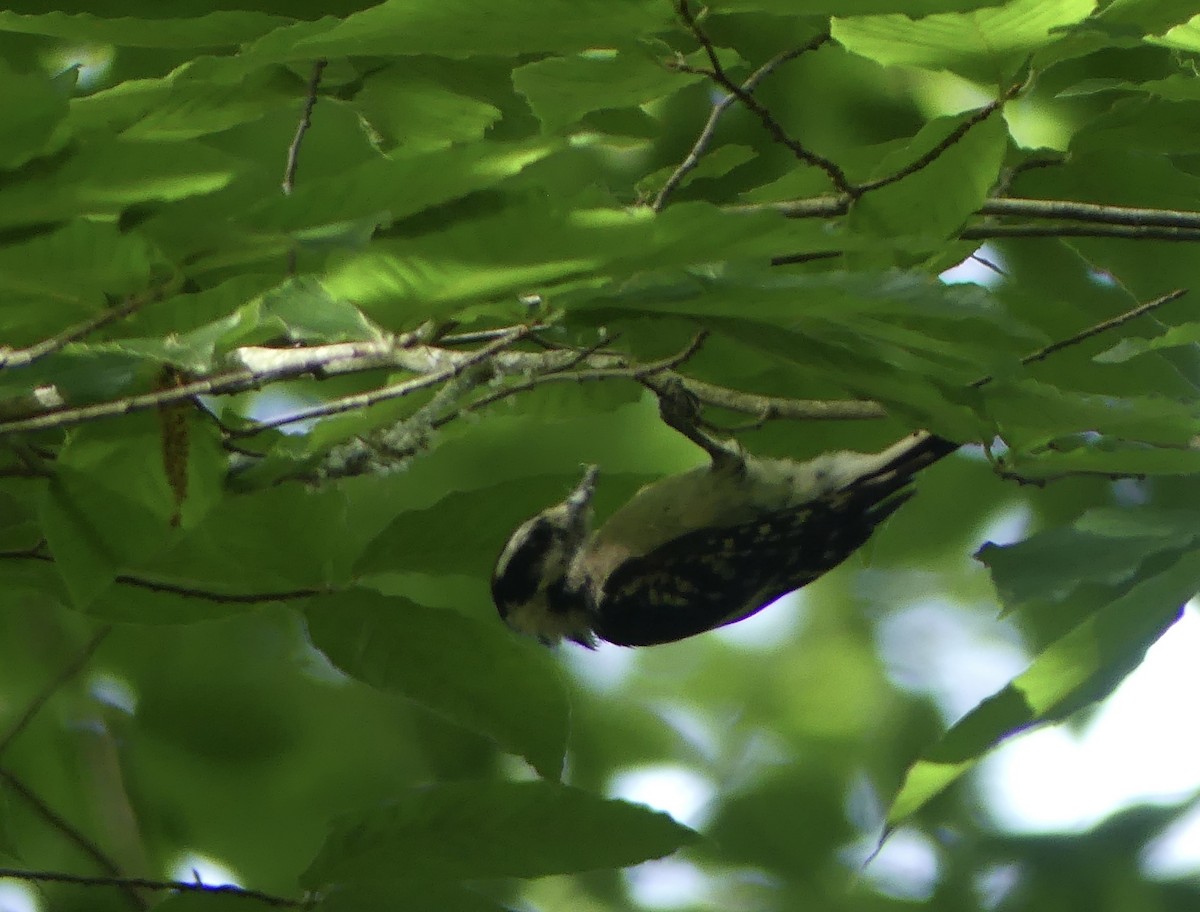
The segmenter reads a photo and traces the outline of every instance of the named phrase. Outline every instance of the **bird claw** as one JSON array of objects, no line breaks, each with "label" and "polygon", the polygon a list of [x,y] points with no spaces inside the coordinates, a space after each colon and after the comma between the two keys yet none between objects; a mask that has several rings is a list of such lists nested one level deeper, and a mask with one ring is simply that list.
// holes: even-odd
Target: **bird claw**
[{"label": "bird claw", "polygon": [[736,440],[723,441],[704,432],[700,427],[702,420],[700,400],[677,378],[672,377],[647,384],[658,399],[660,416],[665,424],[685,436],[707,452],[715,465],[744,462],[744,452]]}]

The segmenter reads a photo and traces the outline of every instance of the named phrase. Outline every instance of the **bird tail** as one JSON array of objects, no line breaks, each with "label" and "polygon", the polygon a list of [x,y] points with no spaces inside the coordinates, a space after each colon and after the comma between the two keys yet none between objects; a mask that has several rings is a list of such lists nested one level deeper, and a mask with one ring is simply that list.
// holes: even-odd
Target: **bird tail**
[{"label": "bird tail", "polygon": [[921,430],[910,435],[877,455],[879,461],[876,467],[855,480],[853,488],[871,504],[868,513],[873,523],[880,523],[903,505],[914,493],[909,486],[915,474],[957,450],[961,445]]}]

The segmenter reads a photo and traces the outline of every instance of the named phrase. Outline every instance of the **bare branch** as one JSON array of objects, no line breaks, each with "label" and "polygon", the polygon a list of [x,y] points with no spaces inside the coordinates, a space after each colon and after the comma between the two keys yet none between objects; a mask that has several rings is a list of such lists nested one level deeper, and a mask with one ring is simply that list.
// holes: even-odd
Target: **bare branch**
[{"label": "bare branch", "polygon": [[[686,175],[696,168],[712,140],[720,117],[740,96],[731,93],[715,104],[705,125],[687,156],[668,179],[651,204],[652,211],[662,211],[669,197],[678,187]],[[831,38],[827,32],[817,36],[805,46],[778,54],[749,76],[739,87],[744,95],[751,95],[763,79],[781,65],[809,51],[817,49]]]},{"label": "bare branch", "polygon": [[[1187,293],[1188,289],[1178,289],[1131,309],[1115,317],[1090,326],[1068,338],[1054,342],[1021,359],[1021,364],[1026,366],[1044,360],[1051,355],[1068,347],[1076,345],[1099,334],[1118,327],[1182,297]],[[977,381],[976,386],[983,384]]]},{"label": "bare branch", "polygon": [[728,207],[732,211],[752,211],[774,210],[789,218],[833,218],[848,215],[852,199],[845,196],[824,196],[813,198],[766,204],[744,204]]},{"label": "bare branch", "polygon": [[263,604],[302,599],[321,594],[326,590],[311,588],[255,593],[227,593],[142,578],[129,575],[122,574],[115,577],[115,582],[119,584],[161,593],[176,595],[185,598],[228,604]]},{"label": "bare branch", "polygon": [[[1200,230],[1200,211],[1125,207],[1074,201],[999,197],[986,200],[977,211],[976,215],[1023,218],[1037,220],[1074,221],[1100,225],[1191,229]],[[843,197],[825,196],[779,203],[730,206],[729,211],[753,211],[774,210],[790,218],[832,218],[847,215],[851,201]],[[977,226],[974,230],[987,230],[988,226]],[[1053,230],[1063,230],[1058,225]]]},{"label": "bare branch", "polygon": [[842,256],[844,251],[836,250],[823,250],[819,251],[809,251],[771,257],[770,265],[774,266],[799,264],[828,259],[834,259]]},{"label": "bare branch", "polygon": [[765,420],[775,419],[796,420],[867,420],[887,417],[887,413],[880,403],[868,400],[822,400],[798,399],[750,394],[688,378],[680,378],[686,390],[706,405],[755,416]]},{"label": "bare branch", "polygon": [[247,436],[289,424],[367,408],[377,403],[406,396],[423,389],[439,385],[460,375],[468,369],[486,361],[494,355],[530,334],[532,328],[518,327],[485,346],[460,358],[455,358],[449,367],[438,372],[362,393],[341,397],[307,408],[296,410],[269,420],[258,422],[232,432],[234,436]]},{"label": "bare branch", "polygon": [[858,186],[858,190],[861,195],[899,181],[927,167],[956,144],[975,126],[990,118],[1025,87],[1025,82],[1011,87],[999,98],[980,108],[926,153],[891,175]]},{"label": "bare branch", "polygon": [[1149,226],[1200,229],[1200,212],[1114,206],[1072,201],[1019,198],[994,198],[985,201],[978,211],[982,215],[1061,220],[1113,225]]},{"label": "bare branch", "polygon": [[749,110],[756,115],[774,139],[788,148],[799,161],[822,169],[838,191],[853,198],[858,193],[850,183],[844,171],[833,161],[817,154],[790,137],[773,115],[750,94],[730,78],[720,63],[714,45],[699,24],[691,9],[689,0],[676,0],[676,11],[682,21],[700,45],[709,61],[712,70],[698,70],[682,65],[678,66],[681,71],[698,73],[707,76],[729,94],[735,97]]},{"label": "bare branch", "polygon": [[111,626],[104,626],[98,630],[79,652],[58,674],[54,676],[28,704],[21,716],[0,739],[0,755],[4,752],[12,742],[29,724],[47,702],[65,683],[75,677],[86,665],[96,650],[111,631]]},{"label": "bare branch", "polygon": [[[125,574],[120,574],[113,579],[117,584],[194,599],[230,604],[260,604],[308,598],[330,590],[320,588],[308,588],[270,592],[244,593],[221,592]],[[0,552],[0,560],[33,560],[54,563],[54,557],[45,551],[43,543],[34,548],[18,551]],[[15,729],[0,745],[1,751],[15,734]],[[106,635],[111,628],[105,627],[101,633]],[[16,729],[27,723],[23,718]],[[73,666],[72,674],[79,669]]]},{"label": "bare branch", "polygon": [[80,875],[51,871],[34,871],[12,868],[0,868],[0,878],[9,878],[37,882],[73,884],[83,886],[109,886],[131,891],[140,889],[145,890],[223,894],[252,899],[270,906],[284,908],[307,908],[314,903],[310,900],[293,900],[230,884],[210,885],[195,881],[164,881],[116,876],[104,877]]},{"label": "bare branch", "polygon": [[85,320],[79,322],[44,340],[22,349],[0,349],[0,369],[27,366],[42,358],[59,351],[69,344],[85,337],[91,333],[131,314],[148,304],[160,299],[165,292],[166,288],[158,288],[140,295],[131,295],[122,303]]},{"label": "bare branch", "polygon": [[[0,780],[32,807],[35,812],[55,830],[63,835],[102,869],[110,874],[112,879],[123,879],[120,869],[98,846],[55,811],[8,769],[0,768]],[[137,893],[133,885],[125,884],[113,884],[120,887],[137,909],[147,909],[147,904]]]},{"label": "bare branch", "polygon": [[1200,229],[1121,225],[1083,225],[1059,224],[1055,225],[982,225],[965,228],[957,237],[964,240],[979,240],[1013,238],[1058,238],[1075,237],[1110,238],[1130,240],[1152,240],[1182,242],[1200,241]]},{"label": "bare branch", "polygon": [[287,152],[284,177],[281,185],[284,195],[291,195],[294,189],[300,149],[305,135],[311,125],[311,117],[316,101],[322,73],[327,64],[327,59],[318,59],[314,64],[307,88],[305,103],[295,134]]}]

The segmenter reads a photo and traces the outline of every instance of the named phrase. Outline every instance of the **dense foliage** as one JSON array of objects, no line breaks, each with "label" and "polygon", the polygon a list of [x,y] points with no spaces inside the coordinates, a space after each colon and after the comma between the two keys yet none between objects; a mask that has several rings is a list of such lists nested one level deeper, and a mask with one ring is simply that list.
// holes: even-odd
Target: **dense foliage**
[{"label": "dense foliage", "polygon": [[[1114,689],[1200,586],[1197,414],[1200,242],[1200,15],[1179,0],[714,0],[707,9],[685,0],[369,0],[78,3],[59,10],[19,0],[0,13],[0,327],[0,853],[47,909],[617,909],[652,900],[644,879],[701,881],[686,903],[710,909],[888,908],[924,898],[942,908],[1129,909],[1198,901],[1191,886],[1147,880],[1135,856],[1177,808],[1140,809],[1076,836],[1024,838],[990,822],[969,773],[1005,737],[1072,717]],[[878,449],[921,427],[970,445],[920,478],[920,493],[849,564],[759,617],[766,626],[637,651],[548,650],[514,636],[496,619],[486,585],[493,560],[515,523],[569,491],[584,463],[599,464],[601,516],[644,483],[702,461],[702,453],[663,425],[640,379],[679,376],[713,422],[755,453],[804,457],[830,448]],[[896,653],[893,621],[924,604],[1029,661],[954,711],[931,682],[923,634]],[[705,811],[682,822],[618,797],[631,770],[658,765],[708,789]],[[883,834],[922,845],[937,869],[919,882],[862,863]],[[221,890],[188,872],[204,859],[232,870],[241,888]],[[977,266],[973,285],[938,279],[962,260]],[[679,851],[675,861],[621,875],[618,870]]]}]

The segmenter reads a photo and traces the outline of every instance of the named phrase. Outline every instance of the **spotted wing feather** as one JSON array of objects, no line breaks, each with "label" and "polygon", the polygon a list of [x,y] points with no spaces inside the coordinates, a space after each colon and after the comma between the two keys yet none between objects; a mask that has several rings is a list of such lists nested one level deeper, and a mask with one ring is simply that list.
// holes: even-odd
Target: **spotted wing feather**
[{"label": "spotted wing feather", "polygon": [[599,589],[594,608],[593,629],[600,638],[619,645],[642,646],[675,641],[747,618],[783,594],[805,586],[839,564],[865,543],[875,526],[911,496],[911,490],[898,490],[901,484],[889,484],[883,489],[869,487],[845,489],[821,500],[785,510],[765,513],[751,521],[726,527],[696,530],[674,539],[645,555],[622,562]]}]

